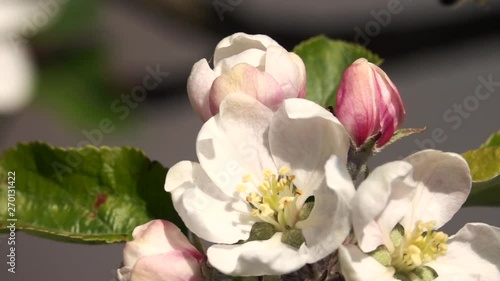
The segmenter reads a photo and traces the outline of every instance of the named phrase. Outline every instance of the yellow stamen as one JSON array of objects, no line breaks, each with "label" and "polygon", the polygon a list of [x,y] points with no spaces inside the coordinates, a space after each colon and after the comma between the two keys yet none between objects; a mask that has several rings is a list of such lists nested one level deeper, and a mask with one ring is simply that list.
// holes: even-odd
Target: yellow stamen
[{"label": "yellow stamen", "polygon": [[291,171],[291,169],[285,166],[282,166],[279,170],[279,172],[278,170],[279,175],[284,176],[288,175]]},{"label": "yellow stamen", "polygon": [[272,178],[270,177],[273,176],[273,174],[271,170],[269,169],[264,169],[262,172],[264,175],[266,179]]},{"label": "yellow stamen", "polygon": [[302,195],[303,191],[297,188],[293,182],[295,177],[289,167],[284,166],[279,168],[276,175],[271,169],[263,169],[264,180],[259,185],[252,180],[253,176],[249,174],[242,176],[242,183],[237,186],[238,192],[247,192],[252,186],[256,188],[256,192],[247,193],[246,200],[250,205],[252,209],[251,214],[262,221],[270,223],[279,231],[283,231],[286,229],[293,228],[299,219],[299,211],[296,205],[296,198]]},{"label": "yellow stamen", "polygon": [[247,196],[246,200],[250,203],[255,206],[262,202],[262,197],[257,194],[258,193],[253,192],[248,196]]},{"label": "yellow stamen", "polygon": [[252,178],[251,174],[246,174],[242,177],[242,181],[245,183],[249,182],[253,179]]},{"label": "yellow stamen", "polygon": [[245,185],[241,184],[237,186],[237,191],[242,193],[247,191],[247,187]]},{"label": "yellow stamen", "polygon": [[436,222],[432,221],[425,223],[418,221],[413,232],[408,234],[405,241],[393,252],[392,265],[398,273],[406,274],[418,267],[435,260],[440,256],[446,255],[447,247],[448,235],[442,232],[435,231]]},{"label": "yellow stamen", "polygon": [[267,204],[261,204],[259,207],[260,214],[267,217],[267,216],[271,216],[274,215],[275,211]]}]

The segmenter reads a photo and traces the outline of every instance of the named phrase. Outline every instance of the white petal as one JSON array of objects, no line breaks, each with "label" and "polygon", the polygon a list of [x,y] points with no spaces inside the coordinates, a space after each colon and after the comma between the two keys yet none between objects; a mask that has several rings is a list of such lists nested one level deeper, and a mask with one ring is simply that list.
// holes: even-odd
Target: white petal
[{"label": "white petal", "polygon": [[469,279],[463,278],[454,280],[477,280],[481,281],[500,280],[500,228],[481,223],[468,223],[458,233],[450,238],[448,242],[448,250],[446,255],[438,258],[437,260],[426,264],[438,273],[440,280],[451,280],[452,275],[458,275],[469,276]]},{"label": "white petal", "polygon": [[374,259],[364,253],[355,245],[349,245],[340,247],[339,251],[341,271],[344,276],[345,280],[352,281],[399,281],[393,277],[395,272],[393,268],[384,266]]},{"label": "white petal", "polygon": [[265,70],[268,73],[278,82],[285,94],[286,98],[297,98],[301,89],[302,84],[303,80],[301,76],[300,70],[297,66],[297,64],[294,60],[290,55],[287,50],[279,46],[272,46],[268,48],[266,53]]},{"label": "white petal", "polygon": [[350,210],[349,205],[354,193],[354,187],[347,171],[344,165],[340,164],[336,156],[332,156],[326,165],[327,174],[327,178],[336,177],[342,177],[334,182],[337,184],[327,186],[325,181],[319,189],[315,190],[313,194],[315,199],[314,203],[314,207],[307,219],[296,224],[296,228],[301,228],[306,241],[306,245],[308,252],[308,263],[314,263],[335,251],[344,241],[351,229]]},{"label": "white petal", "polygon": [[298,98],[305,98],[306,94],[306,81],[307,79],[306,74],[306,70],[305,65],[303,61],[299,56],[292,52],[289,53],[289,54],[296,64],[298,68],[299,72],[299,84],[297,85],[300,85],[299,90]]},{"label": "white petal", "polygon": [[360,247],[365,252],[369,252],[374,250],[381,245],[386,245],[389,249],[393,248],[390,239],[389,234],[394,227],[411,207],[411,202],[414,192],[414,185],[410,185],[409,179],[412,171],[412,166],[402,160],[388,163],[377,168],[361,183],[352,202],[352,216],[354,232]]},{"label": "white petal", "polygon": [[220,113],[207,121],[201,129],[197,141],[197,153],[200,163],[213,182],[229,196],[237,197],[236,187],[242,183],[242,177],[247,174],[251,174],[254,180],[260,184],[263,179],[262,171],[264,168],[275,169],[275,165],[270,155],[268,141],[268,129],[273,113],[270,109],[260,103],[253,98],[242,94],[231,94],[224,99],[220,107]]},{"label": "white petal", "polygon": [[326,177],[326,181],[329,188],[334,190],[342,200],[344,200],[351,207],[351,202],[355,195],[355,189],[350,175],[347,169],[345,162],[340,158],[336,155],[332,155],[325,165]]},{"label": "white petal", "polygon": [[210,67],[206,59],[202,59],[193,65],[187,84],[187,88],[189,99],[193,108],[195,109],[204,121],[208,120],[212,115],[210,110],[209,101],[209,94],[213,83],[217,76],[214,72]]},{"label": "white petal", "polygon": [[271,148],[271,152],[278,167],[287,166],[292,169],[292,173],[296,176],[295,183],[304,193],[302,197],[304,201],[316,189],[322,184],[325,179],[325,172],[324,168],[327,161],[331,155],[336,155],[341,163],[346,163],[349,144],[349,137],[343,126],[340,123],[330,112],[313,102],[303,99],[286,99],[282,107],[278,110],[273,118],[269,135],[269,139]]},{"label": "white petal", "polygon": [[21,43],[9,40],[0,39],[0,113],[12,113],[19,110],[25,106],[31,101],[33,94],[34,70],[31,58],[25,46]]},{"label": "white petal", "polygon": [[281,242],[282,233],[278,232],[272,238],[262,241],[254,241],[238,245],[214,245],[209,248],[207,254],[209,263],[223,273],[228,275],[239,276],[282,275],[297,270],[305,265],[307,256],[303,254],[303,248],[298,250]]},{"label": "white petal", "polygon": [[[0,5],[0,34],[7,34],[9,36],[14,33],[19,33],[24,32],[26,37],[30,37],[34,36],[37,31],[44,26],[39,26],[33,27],[33,30],[27,28],[27,21],[32,20],[36,12],[39,12],[40,7],[37,4],[38,1],[18,1],[14,0],[8,1],[3,0]],[[20,36],[19,39],[24,40]]]},{"label": "white petal", "polygon": [[219,190],[215,184],[211,181],[198,163],[184,161],[175,165],[168,171],[165,184],[165,190],[171,193],[173,203],[176,210],[188,228],[198,236],[205,240],[216,243],[235,243],[239,241],[248,239],[249,233],[253,222],[250,213],[250,207],[242,201],[236,201]]},{"label": "white petal", "polygon": [[467,163],[460,155],[453,153],[447,153],[435,150],[425,150],[409,156],[403,160],[412,164],[414,168],[413,177],[418,185],[413,202],[413,206],[412,211],[405,216],[402,225],[408,227],[413,228],[417,220],[428,221],[436,221],[436,228],[439,228],[451,219],[455,213],[459,210],[467,198],[470,192],[472,182],[469,168]]},{"label": "white petal", "polygon": [[264,70],[265,58],[265,52],[261,50],[255,49],[249,49],[242,52],[233,56],[223,59],[219,63],[215,64],[214,71],[218,76],[228,72],[235,66],[239,64],[244,63],[257,68],[262,71]]},{"label": "white petal", "polygon": [[217,65],[221,60],[238,54],[246,50],[251,49],[256,49],[264,51],[270,46],[274,45],[279,47],[279,44],[271,38],[265,35],[251,35],[239,32],[241,33],[236,33],[221,40],[215,49],[214,56],[214,65]]}]

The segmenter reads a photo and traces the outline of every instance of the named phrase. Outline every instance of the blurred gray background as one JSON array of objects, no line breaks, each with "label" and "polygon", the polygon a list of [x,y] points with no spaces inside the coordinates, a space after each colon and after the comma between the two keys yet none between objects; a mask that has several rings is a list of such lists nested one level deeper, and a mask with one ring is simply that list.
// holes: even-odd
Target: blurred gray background
[{"label": "blurred gray background", "polygon": [[[500,129],[500,86],[492,86],[488,99],[478,101],[474,96],[481,77],[500,82],[500,6],[497,0],[491,0],[484,6],[469,2],[453,7],[443,6],[437,1],[422,1],[400,0],[401,12],[392,16],[386,25],[373,28],[374,15],[387,8],[389,0],[358,1],[313,1],[283,0],[270,2],[239,0],[220,16],[215,7],[222,1],[175,1],[171,0],[121,1],[100,2],[98,21],[93,23],[98,27],[88,36],[102,40],[107,56],[106,79],[117,83],[124,92],[141,83],[147,66],[160,64],[162,70],[170,73],[169,77],[134,110],[130,125],[104,137],[103,146],[136,146],[144,150],[149,157],[169,167],[181,160],[195,160],[195,138],[202,123],[192,111],[185,90],[187,76],[193,63],[202,58],[210,59],[216,44],[224,37],[236,31],[268,34],[289,49],[301,41],[318,34],[355,42],[359,30],[373,34],[362,42],[386,60],[382,66],[399,89],[407,109],[406,127],[428,127],[426,132],[399,142],[372,159],[372,167],[385,162],[398,159],[423,148],[434,148],[461,153],[478,147],[491,133]],[[115,281],[114,271],[120,265],[123,244],[107,245],[80,245],[51,241],[17,232],[17,274],[6,273],[7,244],[4,235],[0,235],[0,280],[17,281],[39,280],[84,281],[98,280]],[[57,146],[74,146],[85,138],[81,131],[94,129],[99,124],[73,122],[49,103],[35,102],[23,111],[0,119],[0,152],[22,142],[41,140]],[[444,229],[451,235],[467,222],[483,222],[500,226],[500,208],[465,208]],[[35,51],[39,61],[43,61],[45,49]],[[71,91],[61,98],[71,101],[73,97]],[[462,114],[455,110],[461,104],[464,108]]]}]

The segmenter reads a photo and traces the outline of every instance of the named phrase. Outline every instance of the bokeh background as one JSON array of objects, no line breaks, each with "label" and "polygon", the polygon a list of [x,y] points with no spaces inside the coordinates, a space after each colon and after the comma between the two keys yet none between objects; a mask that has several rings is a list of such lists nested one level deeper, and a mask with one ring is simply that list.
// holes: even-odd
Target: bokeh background
[{"label": "bokeh background", "polygon": [[[433,148],[460,153],[478,147],[493,132],[499,130],[500,86],[491,86],[489,97],[474,104],[474,96],[481,79],[500,81],[500,2],[492,0],[482,4],[464,1],[457,5],[447,6],[436,0],[415,1],[407,0],[338,1],[326,0],[311,1],[289,0],[263,1],[235,0],[58,0],[14,0],[30,6],[31,14],[16,14],[6,8],[10,0],[0,0],[0,22],[18,18],[19,42],[33,66],[33,95],[23,107],[0,113],[0,152],[22,142],[38,140],[58,146],[75,146],[86,138],[84,132],[98,128],[101,118],[111,118],[117,129],[103,137],[99,144],[110,146],[135,146],[145,151],[149,157],[169,167],[181,160],[195,160],[195,138],[202,123],[191,109],[186,92],[186,81],[193,63],[202,58],[210,59],[216,44],[224,37],[238,31],[268,34],[289,50],[301,41],[318,34],[363,44],[386,60],[382,67],[398,87],[407,108],[406,127],[428,127],[426,132],[399,142],[372,159],[372,166],[400,158],[420,149]],[[80,245],[51,241],[17,232],[17,274],[6,273],[7,247],[5,235],[0,235],[0,280],[19,281],[37,280],[116,281],[114,271],[120,264],[123,244],[107,245]],[[122,120],[111,109],[112,103],[141,83],[148,66],[168,72],[169,76]],[[465,208],[445,228],[451,235],[466,222],[479,221],[500,226],[500,208]],[[0,82],[11,72],[0,55]],[[399,13],[391,13],[390,17],[378,18],[397,1]],[[32,18],[41,11],[47,15],[46,25],[42,18]],[[461,105],[464,112],[457,111]]]}]

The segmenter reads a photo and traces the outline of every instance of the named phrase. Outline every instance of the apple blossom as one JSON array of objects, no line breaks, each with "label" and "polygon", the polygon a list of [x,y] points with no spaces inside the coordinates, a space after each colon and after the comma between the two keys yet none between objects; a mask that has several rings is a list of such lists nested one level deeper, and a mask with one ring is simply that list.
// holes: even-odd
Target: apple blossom
[{"label": "apple blossom", "polygon": [[33,14],[36,9],[37,2],[33,1],[3,1],[0,4],[0,114],[7,114],[12,113],[22,108],[32,99],[32,95],[34,75],[34,69],[31,56],[25,45],[27,40],[17,33],[22,30],[23,25],[27,23],[22,20]]},{"label": "apple blossom", "polygon": [[337,105],[335,111],[336,116],[346,128],[357,147],[361,147],[364,144],[371,138],[380,134],[379,138],[376,142],[376,147],[381,147],[389,141],[398,127],[403,122],[406,112],[397,88],[382,69],[372,63],[368,62],[365,58],[360,58],[349,67],[345,71],[338,90],[337,99]]},{"label": "apple blossom", "polygon": [[[29,22],[37,11],[41,8],[38,1],[34,0],[21,1],[11,0],[3,0],[0,4],[0,36],[4,36],[10,40],[21,39],[15,37],[20,35],[19,32],[28,32],[27,27],[33,23]],[[29,30],[29,32],[34,32],[37,30]],[[21,43],[19,42],[10,42],[13,43]]]},{"label": "apple blossom", "polygon": [[[169,170],[165,184],[166,191],[171,192],[174,207],[189,229],[201,238],[216,244],[211,246],[207,253],[209,263],[224,274],[242,276],[279,275],[297,270],[307,263],[314,263],[332,253],[344,241],[350,230],[349,202],[354,193],[354,187],[346,168],[346,161],[349,144],[349,136],[338,120],[329,112],[313,102],[303,99],[286,99],[276,113],[248,95],[234,94],[229,96],[221,103],[220,112],[205,123],[198,135],[197,144],[197,153],[200,163],[185,161],[178,163]],[[264,235],[260,234],[262,225],[268,232]]]},{"label": "apple blossom", "polygon": [[300,57],[293,53],[287,51],[271,38],[264,35],[251,35],[243,33],[237,33],[225,38],[216,46],[213,61],[214,66],[212,70],[205,58],[194,64],[187,85],[189,98],[193,107],[205,122],[212,116],[218,113],[220,104],[227,95],[235,93],[250,95],[271,109],[277,110],[285,98],[303,98],[306,93],[306,79],[305,66]]},{"label": "apple blossom", "polygon": [[401,161],[392,162],[375,169],[359,187],[352,202],[352,217],[354,233],[358,244],[342,246],[339,251],[342,273],[347,280],[424,280],[468,280],[500,280],[500,228],[478,223],[468,224],[455,235],[450,237],[438,229],[451,219],[465,201],[471,189],[471,178],[469,168],[465,160],[457,154],[431,150],[426,150],[412,155]]},{"label": "apple blossom", "polygon": [[134,228],[133,235],[134,240],[127,243],[124,250],[124,266],[117,270],[118,280],[124,281],[203,281],[200,264],[204,257],[188,240],[182,233],[179,228],[170,222],[162,220],[155,220]]},{"label": "apple blossom", "polygon": [[25,106],[32,99],[32,95],[34,75],[33,67],[30,55],[26,47],[22,45],[15,46],[7,40],[0,39],[0,114],[4,113],[7,114],[17,111]]}]

